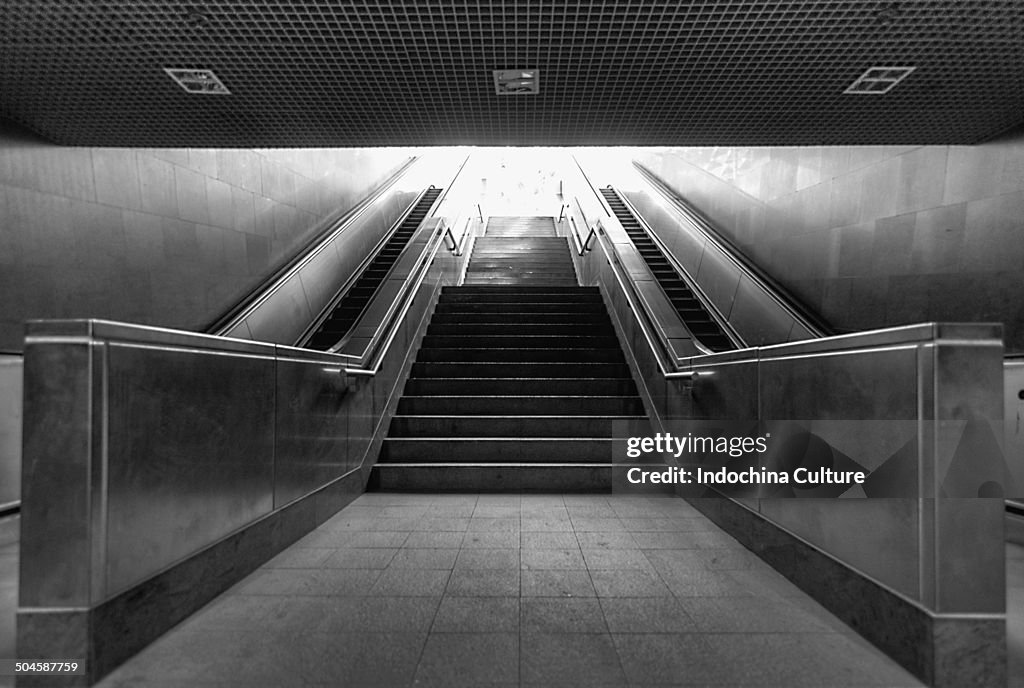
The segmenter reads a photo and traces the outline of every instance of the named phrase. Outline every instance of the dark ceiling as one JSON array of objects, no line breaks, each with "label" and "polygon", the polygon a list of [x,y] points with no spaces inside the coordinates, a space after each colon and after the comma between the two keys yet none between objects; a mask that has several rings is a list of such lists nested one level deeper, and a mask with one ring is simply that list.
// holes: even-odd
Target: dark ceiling
[{"label": "dark ceiling", "polygon": [[[1024,4],[1021,0],[851,1],[829,0],[496,0],[398,1],[376,0],[209,0],[185,3],[162,0],[0,0],[0,112],[58,143],[85,145],[263,147],[267,146],[490,145],[741,145],[977,143],[1024,121]],[[917,69],[887,95],[852,95],[842,92],[871,66],[913,66]],[[172,81],[163,68],[213,69],[232,95],[190,95]],[[540,94],[501,96],[494,92],[493,69],[539,69]]]}]

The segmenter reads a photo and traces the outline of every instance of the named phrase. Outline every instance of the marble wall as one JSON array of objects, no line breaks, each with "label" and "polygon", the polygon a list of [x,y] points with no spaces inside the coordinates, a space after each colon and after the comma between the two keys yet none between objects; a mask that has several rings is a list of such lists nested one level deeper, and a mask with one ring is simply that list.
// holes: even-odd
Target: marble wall
[{"label": "marble wall", "polygon": [[0,349],[21,351],[25,320],[43,318],[103,318],[185,329],[199,329],[214,319],[302,247],[331,218],[352,207],[411,156],[407,149],[140,149],[59,147],[0,121],[0,295]]},{"label": "marble wall", "polygon": [[839,331],[854,331],[927,321],[1003,321],[1008,351],[1024,351],[1024,309],[1015,295],[1024,289],[1024,133],[979,146],[748,148],[679,148],[642,150],[634,157],[678,191],[758,264]]}]

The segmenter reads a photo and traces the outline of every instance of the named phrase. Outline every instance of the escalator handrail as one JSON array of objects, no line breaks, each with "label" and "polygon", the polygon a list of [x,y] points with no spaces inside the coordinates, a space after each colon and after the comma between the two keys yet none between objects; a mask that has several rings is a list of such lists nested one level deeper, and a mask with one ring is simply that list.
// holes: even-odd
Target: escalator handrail
[{"label": "escalator handrail", "polygon": [[[432,185],[419,193],[416,197],[406,208],[399,217],[383,235],[359,265],[339,288],[335,294],[296,340],[295,346],[300,347],[307,346],[311,338],[315,335],[317,330],[330,316],[333,311],[358,281],[390,240],[428,192],[436,187]],[[397,256],[385,276],[385,280],[404,255],[411,241],[411,237]],[[423,223],[430,218],[431,211],[437,208],[442,198],[440,195],[433,203],[424,216]]]},{"label": "escalator handrail", "polygon": [[287,281],[326,245],[332,241],[352,223],[361,216],[399,181],[420,157],[414,156],[408,160],[386,180],[353,208],[332,222],[312,239],[298,252],[257,285],[244,297],[224,313],[199,331],[203,333],[223,336],[244,319],[282,285]]},{"label": "escalator handrail", "polygon": [[748,258],[744,252],[718,230],[684,199],[653,173],[639,162],[634,161],[633,165],[645,180],[654,189],[701,234],[735,265],[740,271],[802,326],[816,337],[827,337],[837,334],[821,318],[808,309],[783,286]]},{"label": "escalator handrail", "polygon": [[[657,234],[650,227],[646,221],[629,200],[614,187],[608,186],[640,226],[644,233],[656,246],[674,270],[684,281],[735,348],[746,348],[747,345],[739,334],[702,288],[698,282],[676,258]],[[694,336],[694,342],[700,341]],[[709,348],[706,353],[712,353]],[[684,326],[690,327],[683,321]],[[660,287],[661,282],[656,280]]]},{"label": "escalator handrail", "polygon": [[457,250],[459,241],[453,249],[447,249],[445,238],[449,226],[443,218],[438,218],[438,223],[431,228],[431,235],[416,261],[416,269],[409,274],[388,309],[387,313],[377,327],[363,357],[340,353],[333,348],[327,352],[344,358],[348,365],[342,370],[345,374],[353,376],[373,376],[377,374],[421,286],[438,251],[443,244],[447,250]]},{"label": "escalator handrail", "polygon": [[[601,219],[590,229],[599,245],[626,300],[654,357],[662,376],[667,379],[694,379],[697,375],[694,371],[685,369],[689,367],[679,358],[671,355],[671,348],[661,328],[654,326],[656,320],[645,305],[641,306],[635,302],[632,283],[627,274],[625,280],[622,274],[623,268],[613,245],[609,248],[606,234]],[[643,303],[643,299],[636,295],[636,299]],[[665,359],[671,359],[669,365],[665,364]],[[653,336],[649,329],[654,329]],[[659,345],[656,345],[654,340],[658,340]]]}]

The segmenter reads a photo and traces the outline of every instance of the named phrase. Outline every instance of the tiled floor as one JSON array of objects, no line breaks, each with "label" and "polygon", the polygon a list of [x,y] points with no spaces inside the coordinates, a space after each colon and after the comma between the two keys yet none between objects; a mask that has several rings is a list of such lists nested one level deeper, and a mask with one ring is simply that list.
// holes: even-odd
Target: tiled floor
[{"label": "tiled floor", "polygon": [[918,682],[679,499],[554,495],[532,496],[367,494],[121,667],[100,684],[106,688],[152,686],[506,686],[918,686]]}]

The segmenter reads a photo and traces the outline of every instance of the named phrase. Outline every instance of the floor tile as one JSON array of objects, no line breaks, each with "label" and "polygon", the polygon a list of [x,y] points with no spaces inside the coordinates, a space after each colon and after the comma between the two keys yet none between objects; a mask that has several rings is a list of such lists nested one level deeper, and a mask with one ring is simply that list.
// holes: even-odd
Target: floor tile
[{"label": "floor tile", "polygon": [[473,569],[455,569],[447,585],[446,594],[454,596],[497,596],[502,597],[519,596],[520,590],[519,570]]},{"label": "floor tile", "polygon": [[525,532],[569,532],[573,531],[573,526],[571,520],[567,519],[557,519],[528,517],[524,516],[521,520],[521,529]]},{"label": "floor tile", "polygon": [[761,633],[768,632],[791,633],[818,633],[834,631],[816,615],[800,608],[781,598],[774,599],[751,596],[747,597],[678,597],[679,604],[694,621],[699,631],[711,633]]},{"label": "floor tile", "polygon": [[490,531],[488,532],[478,531],[467,532],[462,544],[462,548],[483,548],[487,549],[514,548],[519,548],[520,536],[518,532],[500,531]]},{"label": "floor tile", "polygon": [[618,658],[611,636],[607,634],[553,634],[523,633],[521,637],[522,649],[520,661],[520,674],[522,682],[551,686],[626,686],[626,678]]},{"label": "floor tile", "polygon": [[520,626],[520,599],[516,597],[470,597],[446,596],[442,600],[431,628],[431,633],[446,632],[469,632],[478,633],[511,632],[518,633]]},{"label": "floor tile", "polygon": [[349,632],[390,632],[425,633],[429,631],[439,606],[441,598],[437,596],[360,596],[356,597],[334,597],[321,602],[322,616],[317,628],[322,633]]},{"label": "floor tile", "polygon": [[231,592],[235,594],[260,595],[310,595],[315,596],[364,594],[370,590],[382,572],[378,570],[358,569],[260,569],[233,588]]},{"label": "floor tile", "polygon": [[369,594],[385,596],[442,596],[451,573],[447,570],[390,569],[381,572],[379,578],[371,589]]},{"label": "floor tile", "polygon": [[457,532],[466,531],[471,519],[467,517],[440,517],[438,518],[421,518],[416,521],[412,530],[417,531],[427,531],[431,532],[446,531],[450,531]]},{"label": "floor tile", "polygon": [[350,568],[381,569],[386,568],[399,550],[392,548],[342,548],[334,552],[323,564],[323,568],[337,568],[346,569]]},{"label": "floor tile", "polygon": [[843,634],[744,634],[709,634],[703,638],[716,656],[726,659],[725,673],[729,680],[739,685],[754,686],[832,686],[836,688],[847,686],[885,686],[889,688],[904,686],[919,686],[920,682],[881,653],[866,653]]},{"label": "floor tile", "polygon": [[598,597],[671,597],[671,592],[656,574],[642,570],[591,570],[591,577]]},{"label": "floor tile", "polygon": [[489,518],[472,518],[468,525],[467,531],[471,533],[484,532],[511,532],[518,533],[520,530],[520,520],[518,517],[500,518]]},{"label": "floor tile", "polygon": [[455,561],[460,549],[433,549],[403,548],[397,552],[389,565],[389,569],[450,569],[454,567]]},{"label": "floor tile", "polygon": [[588,569],[592,570],[609,569],[620,569],[654,571],[653,567],[641,550],[637,549],[619,549],[585,548],[581,547],[581,551]]},{"label": "floor tile", "polygon": [[637,541],[631,533],[627,532],[622,532],[596,531],[594,532],[577,532],[576,537],[581,548],[606,549],[635,549],[639,546]]},{"label": "floor tile", "polygon": [[455,569],[501,569],[516,570],[520,568],[520,549],[461,549],[455,564]]},{"label": "floor tile", "polygon": [[596,593],[589,572],[585,570],[575,569],[573,570],[523,570],[521,574],[522,597],[595,597]]},{"label": "floor tile", "polygon": [[485,686],[497,683],[517,683],[519,675],[519,635],[514,633],[433,633],[428,638],[415,673],[416,684],[458,687],[464,686],[469,687]]},{"label": "floor tile", "polygon": [[715,654],[700,635],[692,634],[646,633],[642,634],[614,634],[613,639],[625,673],[632,685],[705,685],[709,686],[730,685],[727,669],[728,657]]},{"label": "floor tile", "polygon": [[409,533],[402,531],[380,531],[378,532],[356,532],[348,534],[342,545],[343,547],[352,548],[394,548],[401,547],[408,537]]},{"label": "floor tile", "polygon": [[523,531],[521,535],[521,546],[525,549],[577,549],[579,546],[577,535],[571,531],[538,532],[534,531]]},{"label": "floor tile", "polygon": [[416,531],[410,533],[403,546],[406,548],[459,548],[462,544],[463,539],[466,534],[462,531],[442,531],[438,532]]},{"label": "floor tile", "polygon": [[675,599],[660,597],[627,598],[623,597],[604,597],[599,600],[610,633],[682,633],[695,632],[698,628]]},{"label": "floor tile", "polygon": [[606,633],[608,630],[600,604],[596,598],[585,598],[533,597],[523,599],[521,605],[521,629],[523,633]]},{"label": "floor tile", "polygon": [[586,565],[581,552],[577,549],[526,549],[522,550],[521,560],[523,569],[540,569],[544,570],[561,569],[585,569]]},{"label": "floor tile", "polygon": [[572,523],[573,527],[576,532],[626,532],[626,529],[622,521],[615,517],[583,517],[581,518],[572,518]]}]

